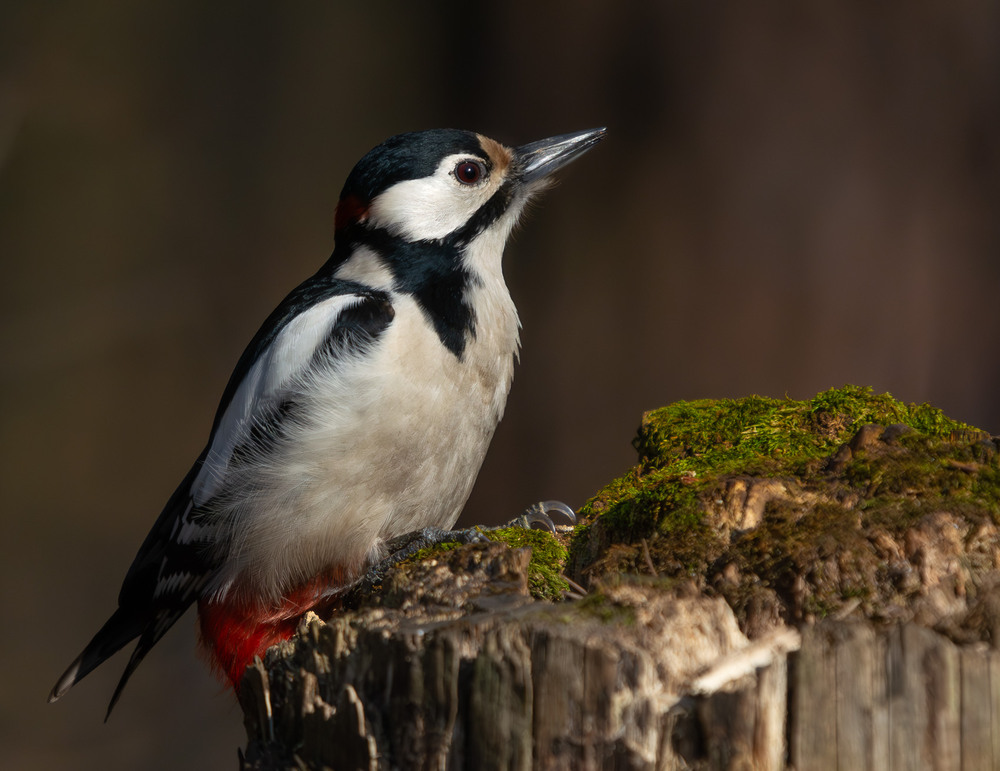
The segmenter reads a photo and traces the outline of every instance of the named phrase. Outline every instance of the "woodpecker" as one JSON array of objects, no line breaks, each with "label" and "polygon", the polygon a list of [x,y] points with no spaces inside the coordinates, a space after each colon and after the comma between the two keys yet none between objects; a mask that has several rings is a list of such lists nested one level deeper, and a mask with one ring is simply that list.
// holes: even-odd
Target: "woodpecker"
[{"label": "woodpecker", "polygon": [[395,135],[365,154],[348,176],[336,208],[334,252],[317,273],[294,289],[265,321],[242,354],[225,389],[206,446],[153,525],[125,577],[116,610],[55,685],[48,700],[53,701],[130,641],[139,638],[108,706],[108,716],[137,665],[189,606],[197,604],[201,642],[217,669],[237,687],[247,665],[271,645],[291,636],[304,612],[324,605],[385,556],[390,539],[423,528],[452,528],[466,502],[504,409],[519,348],[519,319],[503,277],[501,259],[506,240],[528,200],[546,186],[552,172],[581,155],[604,137],[604,128],[562,135],[512,149],[477,133],[447,129]]}]

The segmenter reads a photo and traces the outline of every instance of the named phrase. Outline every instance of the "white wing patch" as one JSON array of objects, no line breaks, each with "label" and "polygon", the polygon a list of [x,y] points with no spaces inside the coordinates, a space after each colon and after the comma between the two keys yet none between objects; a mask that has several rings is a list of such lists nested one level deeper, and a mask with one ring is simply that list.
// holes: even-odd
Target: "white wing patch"
[{"label": "white wing patch", "polygon": [[189,572],[180,572],[168,575],[165,579],[161,577],[161,579],[157,582],[154,593],[154,598],[159,598],[165,595],[171,594],[190,583],[194,576]]},{"label": "white wing patch", "polygon": [[297,316],[287,324],[253,365],[236,391],[220,422],[201,470],[190,489],[195,506],[201,506],[219,492],[223,487],[232,453],[242,438],[249,433],[264,407],[280,399],[284,389],[304,373],[318,348],[324,343],[342,312],[364,300],[361,295],[336,295],[316,305]]}]

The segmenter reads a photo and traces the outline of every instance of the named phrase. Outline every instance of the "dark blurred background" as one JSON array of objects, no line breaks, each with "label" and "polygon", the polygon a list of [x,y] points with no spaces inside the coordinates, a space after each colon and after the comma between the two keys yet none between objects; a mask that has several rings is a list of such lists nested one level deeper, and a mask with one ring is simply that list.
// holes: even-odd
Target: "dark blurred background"
[{"label": "dark blurred background", "polygon": [[2,463],[0,768],[135,769],[235,768],[241,715],[194,654],[192,619],[187,616],[145,660],[108,725],[100,721],[125,657],[113,659],[54,707],[43,704],[50,685],[113,609],[119,584],[144,534],[200,449],[231,367],[262,319],[288,290],[322,263],[332,249],[332,215],[341,184],[354,162],[374,144],[399,131],[446,126],[472,128],[511,144],[600,125],[610,128],[606,142],[571,168],[533,211],[507,251],[508,278],[522,317],[524,349],[508,410],[463,521],[496,523],[539,498],[560,498],[576,506],[633,461],[630,442],[642,411],[677,399],[758,394],[802,398],[848,381],[941,407],[954,417],[1000,433],[997,296],[1000,267],[1000,5],[969,0],[948,3],[618,2],[291,3],[91,0],[75,3],[6,0],[0,8],[0,440]]}]

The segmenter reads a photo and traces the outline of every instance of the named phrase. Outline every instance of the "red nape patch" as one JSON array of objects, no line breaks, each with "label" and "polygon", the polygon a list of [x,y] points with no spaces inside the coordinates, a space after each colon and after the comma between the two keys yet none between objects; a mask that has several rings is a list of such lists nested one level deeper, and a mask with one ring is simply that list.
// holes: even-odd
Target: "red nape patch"
[{"label": "red nape patch", "polygon": [[355,195],[346,195],[339,203],[336,210],[335,219],[335,230],[339,231],[346,227],[363,221],[367,218],[369,209],[368,203],[363,201]]},{"label": "red nape patch", "polygon": [[258,656],[262,657],[268,648],[293,636],[302,617],[310,610],[328,612],[337,605],[337,598],[329,598],[330,587],[344,586],[346,582],[341,571],[333,571],[293,591],[279,605],[255,603],[249,600],[234,599],[241,594],[235,590],[223,601],[199,600],[198,609],[201,642],[209,656],[214,669],[227,677],[236,691],[247,667]]}]

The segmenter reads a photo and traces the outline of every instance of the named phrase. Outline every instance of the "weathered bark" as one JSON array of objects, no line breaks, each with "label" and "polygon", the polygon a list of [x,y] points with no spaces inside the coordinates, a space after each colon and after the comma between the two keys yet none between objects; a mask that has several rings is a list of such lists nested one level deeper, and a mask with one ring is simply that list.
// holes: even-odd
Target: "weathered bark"
[{"label": "weathered bark", "polygon": [[[530,600],[526,591],[527,551],[494,544],[466,547],[431,561],[423,575],[406,577],[425,598],[445,586],[454,605],[413,604],[406,608],[371,607],[341,615],[326,623],[311,617],[294,643],[251,671],[241,691],[250,741],[245,768],[309,768],[632,769],[684,768],[684,752],[696,758],[711,735],[713,751],[734,761],[753,758],[758,768],[779,768],[783,755],[784,709],[775,709],[774,697],[786,693],[785,652],[797,644],[797,633],[789,629],[762,643],[748,643],[726,602],[643,582],[622,582],[581,601],[554,604]],[[471,581],[477,594],[456,589],[458,571],[467,578],[472,571],[503,578],[496,581]],[[724,727],[716,718],[734,711],[739,715]],[[726,668],[713,677],[713,665]]]},{"label": "weathered bark", "polygon": [[[339,769],[733,769],[992,769],[1000,764],[1000,655],[984,646],[958,646],[945,636],[910,622],[879,631],[865,621],[827,621],[805,628],[800,650],[796,631],[784,627],[763,640],[747,641],[726,602],[648,582],[623,582],[585,600],[556,605],[534,601],[502,582],[479,582],[478,588],[502,586],[502,592],[483,595],[451,594],[467,609],[421,604],[407,609],[376,607],[346,613],[325,623],[313,616],[294,642],[249,672],[241,693],[249,739],[245,769],[328,768]],[[463,552],[477,552],[476,569],[509,578],[526,567],[526,553],[499,545],[467,546],[435,567],[442,582]]]},{"label": "weathered bark", "polygon": [[799,771],[814,769],[994,769],[1000,767],[1000,654],[983,646],[958,646],[946,637],[911,622],[893,627],[886,633],[876,633],[869,624],[856,622],[825,622],[804,631],[801,651],[792,657],[790,765]]}]

